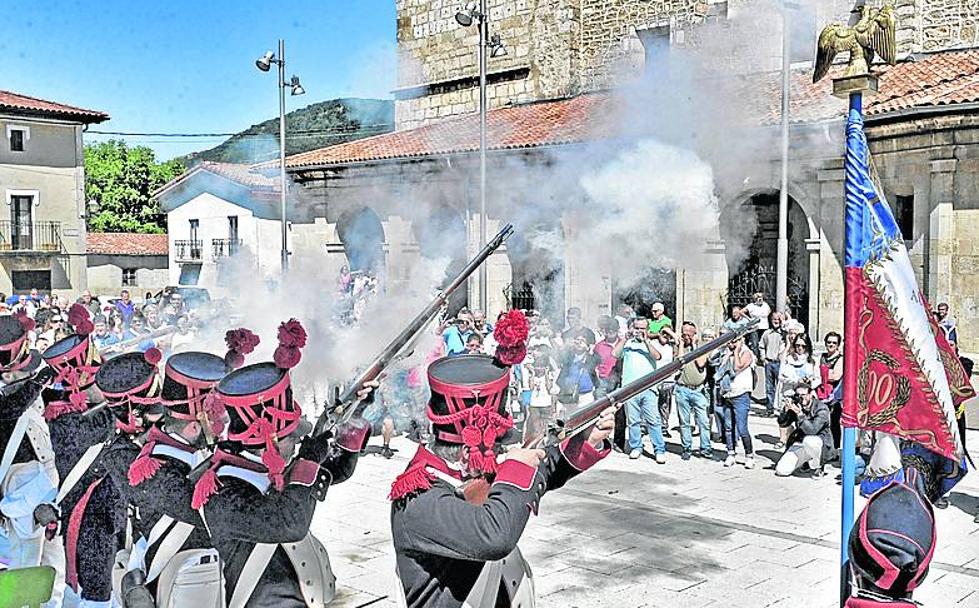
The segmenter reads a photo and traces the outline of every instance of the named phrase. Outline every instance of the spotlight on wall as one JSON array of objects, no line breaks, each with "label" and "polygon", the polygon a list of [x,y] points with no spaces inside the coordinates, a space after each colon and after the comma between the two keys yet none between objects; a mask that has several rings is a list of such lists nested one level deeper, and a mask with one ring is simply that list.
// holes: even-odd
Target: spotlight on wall
[{"label": "spotlight on wall", "polygon": [[468,2],[464,9],[457,12],[455,16],[456,21],[463,27],[468,27],[472,25],[475,20],[481,17],[475,2]]},{"label": "spotlight on wall", "polygon": [[496,58],[506,56],[508,53],[506,46],[502,42],[499,34],[493,34],[490,39],[489,45],[490,51],[490,57]]},{"label": "spotlight on wall", "polygon": [[300,82],[298,75],[293,75],[289,84],[291,87],[291,95],[296,96],[305,94],[305,91]]}]

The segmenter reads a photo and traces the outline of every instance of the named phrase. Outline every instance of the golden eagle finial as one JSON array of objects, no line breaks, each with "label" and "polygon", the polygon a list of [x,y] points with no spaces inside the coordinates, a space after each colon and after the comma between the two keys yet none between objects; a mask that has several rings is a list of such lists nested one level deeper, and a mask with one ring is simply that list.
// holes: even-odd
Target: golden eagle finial
[{"label": "golden eagle finial", "polygon": [[827,74],[834,59],[840,52],[850,51],[850,59],[844,77],[848,77],[867,75],[875,53],[890,65],[896,64],[896,22],[893,5],[889,3],[876,10],[863,5],[854,10],[860,13],[859,21],[851,27],[838,22],[827,25],[819,35],[813,83],[819,81]]}]

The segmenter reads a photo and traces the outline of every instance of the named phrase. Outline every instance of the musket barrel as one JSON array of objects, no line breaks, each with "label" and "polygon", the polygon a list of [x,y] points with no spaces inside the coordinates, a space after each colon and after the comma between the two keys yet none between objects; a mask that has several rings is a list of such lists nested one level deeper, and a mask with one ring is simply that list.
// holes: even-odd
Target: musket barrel
[{"label": "musket barrel", "polygon": [[[416,335],[424,329],[447,303],[452,293],[465,284],[468,279],[514,232],[513,224],[506,224],[491,241],[486,244],[448,284],[389,344],[355,379],[348,384],[334,406],[328,407],[317,423],[314,435],[325,429],[327,415],[332,411],[336,411],[337,407],[352,403],[356,395],[363,387],[365,383],[377,378],[398,355],[402,349],[414,339]],[[348,420],[355,414],[352,407],[340,413],[340,422]]]}]

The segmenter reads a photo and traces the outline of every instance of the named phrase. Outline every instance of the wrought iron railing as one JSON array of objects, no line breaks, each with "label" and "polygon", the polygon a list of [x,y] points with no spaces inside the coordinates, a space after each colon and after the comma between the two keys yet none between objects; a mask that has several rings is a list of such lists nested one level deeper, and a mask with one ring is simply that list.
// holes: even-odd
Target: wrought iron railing
[{"label": "wrought iron railing", "polygon": [[515,290],[513,284],[506,286],[503,291],[505,297],[511,309],[532,310],[536,308],[536,301],[532,287],[528,283],[524,283]]},{"label": "wrought iron railing", "polygon": [[198,262],[202,260],[203,242],[198,240],[176,240],[174,243],[174,255],[177,262]]},{"label": "wrought iron railing", "polygon": [[61,222],[53,221],[25,222],[2,220],[0,224],[0,251],[27,251],[56,253],[61,251]]},{"label": "wrought iron railing", "polygon": [[242,239],[211,239],[212,251],[212,255],[215,260],[236,255],[240,251],[242,243]]}]

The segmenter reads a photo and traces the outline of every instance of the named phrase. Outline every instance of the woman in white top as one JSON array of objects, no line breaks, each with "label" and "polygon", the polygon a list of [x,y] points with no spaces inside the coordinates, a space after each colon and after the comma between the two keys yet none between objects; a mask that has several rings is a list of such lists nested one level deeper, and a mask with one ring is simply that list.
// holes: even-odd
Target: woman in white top
[{"label": "woman in white top", "polygon": [[750,398],[753,387],[753,366],[756,358],[742,336],[729,343],[727,356],[719,371],[722,390],[727,457],[723,466],[728,467],[735,465],[736,439],[740,436],[745,452],[745,467],[749,469],[754,468],[752,439],[748,425],[748,416],[750,408]]},{"label": "woman in white top", "polygon": [[796,386],[803,384],[807,385],[812,389],[817,388],[821,382],[819,368],[812,354],[813,349],[810,337],[804,333],[800,333],[787,343],[786,352],[782,359],[779,374],[779,388],[776,395],[779,400],[779,428],[780,440],[775,449],[783,449],[792,431],[794,423],[794,418],[784,415],[781,401],[786,392],[794,393]]}]

